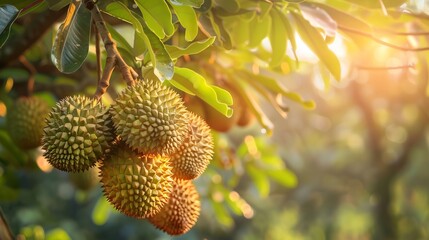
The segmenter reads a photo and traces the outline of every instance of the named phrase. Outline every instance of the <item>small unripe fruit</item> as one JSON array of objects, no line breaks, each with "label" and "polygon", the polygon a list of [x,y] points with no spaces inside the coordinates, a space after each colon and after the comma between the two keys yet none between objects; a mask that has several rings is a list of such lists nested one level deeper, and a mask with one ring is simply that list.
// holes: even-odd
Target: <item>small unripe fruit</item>
[{"label": "small unripe fruit", "polygon": [[43,133],[43,129],[45,125],[45,118],[49,112],[49,106],[43,100],[36,97],[20,97],[15,103],[12,108],[8,109],[9,110],[6,116],[6,121],[9,134],[12,140],[20,147],[24,149],[28,149],[35,148],[41,145],[42,141]]}]

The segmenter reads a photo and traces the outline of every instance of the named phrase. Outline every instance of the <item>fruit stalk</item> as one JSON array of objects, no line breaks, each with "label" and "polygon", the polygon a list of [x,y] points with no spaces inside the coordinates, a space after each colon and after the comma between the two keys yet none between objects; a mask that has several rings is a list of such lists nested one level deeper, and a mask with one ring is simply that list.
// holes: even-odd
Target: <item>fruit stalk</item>
[{"label": "fruit stalk", "polygon": [[138,76],[134,69],[128,66],[120,54],[118,50],[115,42],[107,29],[105,22],[102,17],[101,13],[97,5],[91,0],[85,0],[86,7],[91,11],[92,17],[96,27],[100,35],[105,47],[107,55],[105,67],[103,71],[102,76],[98,84],[96,92],[94,95],[95,98],[99,99],[107,90],[110,84],[110,79],[113,71],[115,67],[118,67],[124,79],[128,85],[133,85],[135,80]]}]

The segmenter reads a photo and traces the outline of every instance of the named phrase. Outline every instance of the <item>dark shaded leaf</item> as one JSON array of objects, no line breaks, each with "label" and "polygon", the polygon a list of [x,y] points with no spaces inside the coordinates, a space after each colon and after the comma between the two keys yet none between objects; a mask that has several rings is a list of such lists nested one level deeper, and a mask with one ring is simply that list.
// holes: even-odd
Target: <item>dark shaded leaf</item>
[{"label": "dark shaded leaf", "polygon": [[43,1],[47,2],[49,9],[54,10],[52,11],[57,11],[63,8],[72,2],[70,1],[72,0],[45,0]]},{"label": "dark shaded leaf", "polygon": [[51,58],[55,66],[62,72],[67,73],[71,73],[79,69],[87,56],[88,52],[91,26],[91,13],[82,2],[78,3],[73,2],[70,6],[66,17],[64,21],[60,26],[53,45],[51,53]]},{"label": "dark shaded leaf", "polygon": [[0,47],[2,47],[4,43],[5,43],[9,36],[11,26],[18,16],[20,11],[14,6],[12,5],[5,5],[0,7]]}]

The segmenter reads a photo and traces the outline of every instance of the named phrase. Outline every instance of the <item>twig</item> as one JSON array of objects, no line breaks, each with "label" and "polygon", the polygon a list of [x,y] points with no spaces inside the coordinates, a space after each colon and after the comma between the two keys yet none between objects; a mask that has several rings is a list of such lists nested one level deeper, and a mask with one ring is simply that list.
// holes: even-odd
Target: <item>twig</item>
[{"label": "twig", "polygon": [[350,28],[344,26],[338,25],[338,29],[349,32],[357,34],[371,39],[376,42],[385,46],[393,48],[398,50],[405,51],[411,51],[415,52],[422,51],[429,51],[429,47],[415,48],[411,48],[399,46],[384,41],[373,36],[373,34],[361,31],[356,29]]},{"label": "twig", "polygon": [[384,3],[383,0],[379,0],[380,6],[384,15],[387,16],[388,16],[388,12]]},{"label": "twig", "polygon": [[7,222],[3,212],[0,206],[0,231],[0,239],[10,240],[15,239],[13,234],[10,228],[10,227]]},{"label": "twig", "polygon": [[96,6],[92,0],[85,0],[86,7],[90,10],[97,29],[102,39],[107,53],[106,64],[95,94],[94,93],[94,97],[98,99],[106,92],[110,84],[110,78],[115,67],[118,67],[121,73],[123,78],[128,85],[133,85],[138,76],[134,69],[127,65],[118,50],[115,42],[108,31],[105,23],[103,19],[100,11],[97,5]]},{"label": "twig", "polygon": [[35,6],[43,2],[45,0],[37,0],[29,4],[23,8],[22,7],[21,13],[23,13]]},{"label": "twig", "polygon": [[97,27],[95,26],[95,22],[93,22],[93,24],[95,35],[95,40],[96,54],[97,72],[97,84],[99,84],[101,80],[102,70],[101,62],[100,45],[100,35],[99,35]]},{"label": "twig", "polygon": [[27,95],[30,96],[32,95],[34,89],[35,77],[35,76],[37,72],[36,68],[26,59],[24,55],[21,55],[19,58],[20,63],[24,66],[29,73],[29,76],[27,82]]}]

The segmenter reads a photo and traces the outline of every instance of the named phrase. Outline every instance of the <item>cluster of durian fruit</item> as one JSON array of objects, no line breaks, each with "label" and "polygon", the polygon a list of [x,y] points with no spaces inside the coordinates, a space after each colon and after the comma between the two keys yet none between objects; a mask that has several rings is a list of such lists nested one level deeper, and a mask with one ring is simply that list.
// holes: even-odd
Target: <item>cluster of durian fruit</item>
[{"label": "cluster of durian fruit", "polygon": [[[45,151],[44,155],[50,164],[61,171],[78,172],[86,171],[95,166],[99,167],[100,179],[104,194],[110,203],[119,211],[129,216],[148,220],[156,227],[171,235],[179,235],[187,232],[196,222],[200,212],[199,195],[192,181],[203,173],[213,156],[213,141],[209,127],[202,118],[187,110],[180,95],[158,81],[145,79],[123,90],[108,109],[100,101],[82,96],[73,96],[62,99],[51,110],[45,119],[43,132],[35,133],[43,136],[42,147]],[[34,109],[34,99],[17,113]],[[18,126],[14,129],[25,129],[27,135],[36,129]],[[46,116],[44,113],[35,113],[35,117]]]}]

